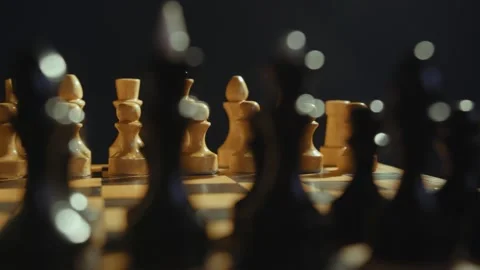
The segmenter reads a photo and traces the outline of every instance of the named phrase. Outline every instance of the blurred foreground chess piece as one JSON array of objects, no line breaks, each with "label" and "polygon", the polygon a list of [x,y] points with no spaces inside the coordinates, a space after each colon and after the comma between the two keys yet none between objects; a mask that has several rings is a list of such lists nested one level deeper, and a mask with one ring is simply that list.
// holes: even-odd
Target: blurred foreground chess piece
[{"label": "blurred foreground chess piece", "polygon": [[91,176],[91,152],[82,139],[80,133],[80,131],[83,125],[82,122],[84,118],[84,114],[83,109],[85,105],[85,101],[83,99],[83,89],[77,77],[72,74],[67,74],[60,85],[58,95],[64,101],[68,102],[72,116],[77,118],[75,132],[73,137],[69,144],[71,151],[71,156],[69,174],[71,178],[79,178]]},{"label": "blurred foreground chess piece", "polygon": [[351,244],[370,243],[371,230],[378,215],[387,202],[379,192],[377,187],[374,181],[371,168],[375,162],[375,155],[377,147],[374,138],[379,129],[379,123],[375,120],[372,112],[365,106],[359,105],[355,106],[351,106],[349,119],[351,128],[349,132],[348,148],[350,153],[353,177],[341,196],[332,203],[330,212],[335,224],[335,236],[338,247],[342,247]]},{"label": "blurred foreground chess piece", "polygon": [[118,175],[144,175],[148,174],[147,164],[143,155],[140,150],[143,146],[143,142],[140,136],[140,132],[142,125],[140,121],[142,101],[138,99],[140,87],[140,79],[135,79],[124,78],[115,80],[118,100],[113,102],[116,109],[116,114],[119,121],[114,125],[118,131],[118,135],[111,147],[109,149],[108,174],[113,176]]},{"label": "blurred foreground chess piece", "polygon": [[[167,1],[162,4],[155,40],[157,41],[153,56],[151,58],[155,85],[147,94],[144,117],[145,131],[145,144],[144,151],[149,170],[149,184],[145,195],[141,202],[129,211],[127,217],[128,225],[126,233],[127,246],[131,257],[130,269],[202,269],[209,249],[209,242],[204,221],[200,219],[193,209],[182,181],[181,151],[188,122],[186,115],[193,111],[198,112],[199,106],[189,107],[193,104],[184,99],[186,60],[188,45],[180,48],[171,42],[171,35],[181,32],[188,37],[182,6],[177,1]],[[197,128],[206,130],[205,123]],[[202,119],[206,119],[207,114],[204,110]]]},{"label": "blurred foreground chess piece", "polygon": [[[229,122],[229,130],[226,139],[223,144],[219,147],[218,152],[219,168],[228,168],[231,164],[234,166],[232,171],[239,173],[250,173],[254,171],[253,157],[251,157],[251,153],[247,146],[249,138],[248,124],[244,121],[249,117],[252,112],[260,110],[260,107],[256,101],[247,101],[249,91],[244,79],[240,76],[233,76],[228,83],[226,89],[226,97],[227,101],[222,104],[227,114]],[[233,163],[230,160],[232,156],[238,149],[238,152],[235,157]],[[237,145],[239,141],[241,141],[241,145]]]},{"label": "blurred foreground chess piece", "polygon": [[186,106],[190,106],[190,111],[186,113],[191,119],[187,127],[187,134],[189,134],[189,144],[185,151],[182,152],[181,160],[182,168],[185,174],[190,175],[215,174],[218,170],[218,164],[217,155],[211,151],[209,149],[206,144],[206,134],[211,124],[207,121],[210,113],[209,107],[205,103],[189,99],[182,99],[182,101],[186,102]]},{"label": "blurred foreground chess piece", "polygon": [[70,269],[77,270],[96,269],[101,241],[97,242],[94,236],[97,231],[95,224],[97,215],[89,211],[84,203],[80,205],[71,202],[77,200],[85,203],[88,199],[80,193],[71,194],[68,181],[71,152],[69,144],[76,131],[75,108],[58,98],[59,83],[63,80],[66,70],[66,64],[62,57],[52,49],[36,47],[32,50],[20,50],[14,54],[16,58],[12,70],[18,102],[17,115],[13,120],[13,124],[24,144],[28,160],[28,174],[22,203],[17,212],[0,231],[0,269],[33,269],[37,268],[57,270]]},{"label": "blurred foreground chess piece", "polygon": [[5,80],[5,102],[0,104],[0,179],[12,179],[24,177],[27,172],[27,164],[24,151],[17,133],[10,122],[12,118],[16,116],[17,108],[17,99],[13,92],[13,88],[11,79]]},{"label": "blurred foreground chess piece", "polygon": [[[339,171],[343,174],[350,174],[355,171],[351,146],[347,142],[347,145],[343,149],[337,161],[337,167]],[[352,102],[347,105],[347,114],[345,127],[345,136],[348,140],[352,134],[351,135],[352,130],[351,115],[352,111],[359,108],[368,108],[364,103],[358,102]],[[377,167],[377,158],[375,154],[374,161],[372,170],[375,171]],[[372,139],[373,141],[373,136]]]},{"label": "blurred foreground chess piece", "polygon": [[325,166],[337,166],[337,162],[339,157],[343,151],[346,145],[347,136],[345,131],[347,130],[346,126],[348,114],[348,107],[349,101],[335,100],[331,100],[326,102],[326,127],[325,140],[324,145],[320,148],[320,152],[322,153],[324,157],[323,161]]}]

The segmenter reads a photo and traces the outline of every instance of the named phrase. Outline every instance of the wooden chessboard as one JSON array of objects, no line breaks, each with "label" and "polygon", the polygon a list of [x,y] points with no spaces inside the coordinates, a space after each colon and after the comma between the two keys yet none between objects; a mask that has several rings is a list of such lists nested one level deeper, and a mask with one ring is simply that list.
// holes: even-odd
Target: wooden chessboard
[{"label": "wooden chessboard", "polygon": [[[88,199],[89,207],[103,213],[104,229],[108,240],[122,235],[126,227],[126,213],[127,209],[139,202],[146,191],[147,183],[146,177],[106,177],[107,165],[92,165],[93,174],[91,178],[71,180],[71,186],[73,190],[84,194]],[[213,239],[218,239],[228,235],[232,231],[231,210],[232,206],[247,193],[253,185],[253,175],[229,175],[227,171],[213,176],[204,176],[186,177],[184,183],[192,204],[208,222],[207,228],[209,236]],[[351,175],[338,175],[334,168],[327,168],[324,173],[312,175],[307,174],[301,176],[304,188],[320,212],[327,212],[332,201],[341,195],[344,189],[351,179]],[[24,179],[0,180],[0,229],[8,220],[21,200],[24,192]],[[374,175],[375,181],[381,193],[388,198],[394,196],[399,183],[398,179],[401,173],[399,169],[380,163]],[[429,176],[424,177],[426,186],[432,189],[439,188],[444,184],[444,180]],[[104,269],[115,269],[111,266],[104,265]],[[115,259],[116,266],[120,262]]]}]

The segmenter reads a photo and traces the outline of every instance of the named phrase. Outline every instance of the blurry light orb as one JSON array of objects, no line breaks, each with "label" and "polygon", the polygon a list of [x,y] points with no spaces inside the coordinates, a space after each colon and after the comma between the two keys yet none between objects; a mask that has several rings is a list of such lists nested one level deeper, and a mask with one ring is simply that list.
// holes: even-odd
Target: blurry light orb
[{"label": "blurry light orb", "polygon": [[417,44],[416,45],[414,49],[414,55],[420,60],[427,60],[431,58],[434,54],[435,50],[435,47],[433,43],[429,41],[422,41]]},{"label": "blurry light orb", "polygon": [[461,100],[459,103],[459,109],[464,112],[468,112],[473,110],[475,106],[474,102],[470,100]]},{"label": "blurry light orb", "polygon": [[208,106],[205,102],[198,101],[196,102],[195,103],[196,108],[197,107],[193,116],[192,119],[196,121],[205,121],[207,120],[209,116],[210,110]]},{"label": "blurry light orb", "polygon": [[186,61],[188,65],[194,67],[198,66],[202,64],[204,60],[204,54],[202,50],[200,48],[196,47],[191,47],[189,48],[188,48],[186,56]]},{"label": "blurry light orb", "polygon": [[379,133],[375,135],[374,140],[375,144],[382,147],[387,146],[390,142],[390,138],[388,134],[384,133]]},{"label": "blurry light orb", "polygon": [[76,192],[71,195],[69,199],[70,204],[72,207],[74,209],[78,211],[82,211],[86,209],[88,205],[88,200],[86,196],[81,193]]},{"label": "blurry light orb", "polygon": [[296,30],[298,31],[293,31],[288,34],[287,39],[287,45],[290,49],[295,50],[299,50],[303,48],[305,46],[306,42],[306,37],[304,33],[300,31]]},{"label": "blurry light orb", "polygon": [[325,56],[322,52],[317,50],[315,50],[308,52],[305,56],[305,64],[309,69],[313,70],[317,70],[321,68],[324,65],[325,61]]},{"label": "blurry light orb", "polygon": [[196,102],[196,101],[190,98],[182,98],[179,103],[178,105],[179,113],[180,113],[182,117],[188,118],[192,118],[195,114],[197,109]]},{"label": "blurry light orb", "polygon": [[315,99],[313,104],[315,105],[316,110],[316,114],[312,115],[312,114],[309,115],[313,118],[318,118],[325,114],[325,104],[322,100],[318,99]]},{"label": "blurry light orb", "polygon": [[84,112],[81,108],[76,106],[76,107],[70,109],[68,113],[68,117],[69,121],[75,123],[79,123],[83,121],[85,116]]},{"label": "blurry light orb", "polygon": [[295,105],[295,107],[298,113],[302,115],[306,115],[310,113],[311,111],[315,109],[314,101],[314,97],[312,95],[308,94],[301,94],[297,99]]},{"label": "blurry light orb", "polygon": [[428,115],[430,119],[436,122],[442,122],[448,119],[451,113],[451,109],[449,105],[447,103],[441,102],[437,102],[433,104],[428,108]]},{"label": "blurry light orb", "polygon": [[67,69],[67,66],[65,61],[61,55],[55,52],[49,52],[41,57],[39,63],[39,67],[42,73],[47,77],[51,79],[55,79],[59,78],[65,74]]},{"label": "blurry light orb", "polygon": [[73,209],[65,208],[60,210],[56,213],[54,218],[55,224],[58,230],[63,234],[73,243],[84,243],[90,238],[91,234],[91,228],[87,222],[76,212]]},{"label": "blurry light orb", "polygon": [[173,50],[180,52],[186,51],[190,44],[190,40],[189,36],[186,32],[182,31],[176,31],[172,33],[171,33],[169,37],[170,44]]},{"label": "blurry light orb", "polygon": [[370,104],[370,110],[375,113],[379,113],[383,111],[384,107],[384,105],[383,101],[379,100],[373,100]]}]

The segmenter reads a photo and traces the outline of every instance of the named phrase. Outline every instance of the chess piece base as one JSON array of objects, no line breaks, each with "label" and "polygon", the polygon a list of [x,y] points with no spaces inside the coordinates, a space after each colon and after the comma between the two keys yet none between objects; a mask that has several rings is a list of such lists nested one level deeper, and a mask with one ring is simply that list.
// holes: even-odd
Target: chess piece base
[{"label": "chess piece base", "polygon": [[82,178],[89,177],[91,174],[91,161],[89,158],[77,157],[72,157],[71,162],[70,160],[69,175],[72,178]]},{"label": "chess piece base", "polygon": [[343,152],[345,148],[346,147],[335,147],[321,146],[320,151],[323,155],[323,162],[324,166],[337,166],[338,159],[339,157]]},{"label": "chess piece base", "polygon": [[232,173],[255,173],[255,169],[254,158],[251,152],[242,153],[244,152],[241,153],[237,153],[233,154],[230,158],[229,172]]},{"label": "chess piece base", "polygon": [[14,159],[16,160],[8,159],[2,159],[4,158],[0,159],[0,179],[14,179],[21,178],[27,175],[27,164],[26,160],[22,160]]},{"label": "chess piece base", "polygon": [[146,160],[143,158],[130,159],[120,158],[109,158],[108,169],[108,176],[133,175],[148,175],[148,170]]},{"label": "chess piece base", "polygon": [[230,164],[230,160],[232,155],[234,151],[220,147],[217,152],[218,154],[218,167],[221,168],[229,168]]},{"label": "chess piece base", "polygon": [[301,158],[300,169],[300,173],[304,174],[309,173],[321,173],[323,169],[323,155],[319,152],[317,150],[317,153],[309,153],[309,155],[302,155]]},{"label": "chess piece base", "polygon": [[190,175],[195,175],[216,174],[218,171],[218,162],[217,155],[212,152],[203,153],[198,156],[194,153],[183,156],[181,158],[182,169],[185,174]]}]

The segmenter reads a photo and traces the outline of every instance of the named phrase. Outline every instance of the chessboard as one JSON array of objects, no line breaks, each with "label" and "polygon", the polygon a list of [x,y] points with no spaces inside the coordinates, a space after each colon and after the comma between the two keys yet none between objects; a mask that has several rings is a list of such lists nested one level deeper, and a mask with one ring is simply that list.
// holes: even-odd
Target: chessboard
[{"label": "chessboard", "polygon": [[[91,178],[73,179],[69,182],[73,192],[80,192],[88,198],[88,207],[103,214],[103,228],[106,239],[106,244],[103,269],[117,269],[122,262],[114,253],[108,252],[107,246],[110,241],[121,237],[126,227],[126,214],[128,209],[138,203],[142,198],[147,188],[147,177],[107,177],[108,165],[92,165],[92,174]],[[212,240],[219,239],[229,235],[233,229],[231,217],[233,205],[247,193],[254,184],[254,174],[231,175],[226,171],[220,171],[217,175],[186,176],[183,182],[191,203],[201,217],[207,221],[207,233]],[[323,213],[329,212],[330,203],[341,195],[351,179],[351,175],[339,174],[336,168],[324,168],[322,173],[301,175],[302,184],[305,190],[318,210]],[[14,213],[23,196],[25,179],[7,179],[0,181],[0,230]],[[381,194],[388,198],[393,197],[400,182],[401,170],[384,164],[379,164],[373,176]],[[441,187],[445,181],[439,178],[424,175],[424,184],[432,191]]]}]

